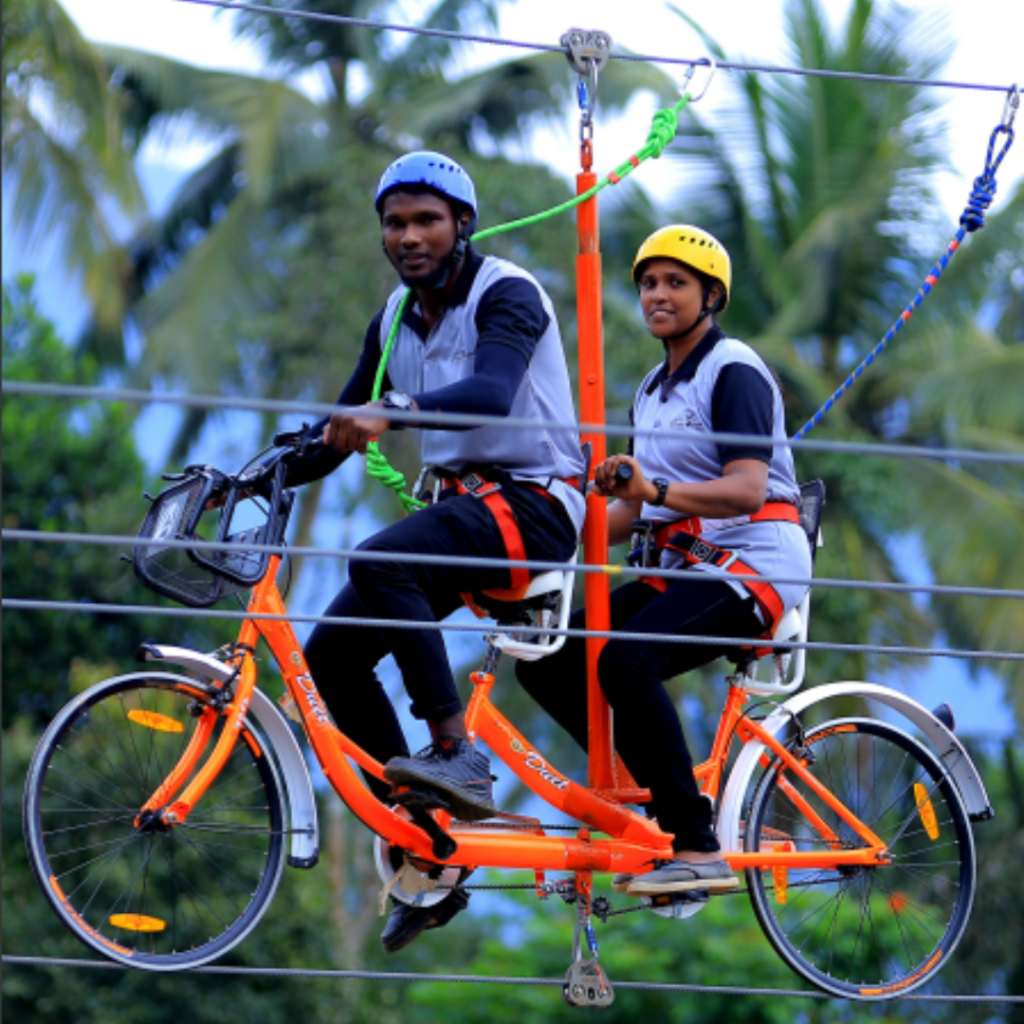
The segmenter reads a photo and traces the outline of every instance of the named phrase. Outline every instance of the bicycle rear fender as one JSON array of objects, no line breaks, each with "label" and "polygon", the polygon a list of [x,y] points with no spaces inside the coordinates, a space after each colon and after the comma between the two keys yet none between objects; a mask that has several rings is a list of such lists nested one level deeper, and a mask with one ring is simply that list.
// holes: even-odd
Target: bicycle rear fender
[{"label": "bicycle rear fender", "polygon": [[[836,697],[862,697],[883,703],[911,721],[935,750],[944,768],[953,779],[972,821],[990,820],[994,813],[978,770],[964,747],[951,731],[927,709],[909,697],[888,687],[864,682],[839,682],[811,688],[791,698],[760,723],[774,737],[796,716],[811,706]],[[723,851],[741,851],[740,824],[750,783],[765,751],[764,744],[752,740],[743,747],[729,776],[719,810],[717,832]]]},{"label": "bicycle rear fender", "polygon": [[[274,752],[283,781],[290,816],[291,846],[287,861],[290,867],[309,869],[317,864],[319,853],[318,815],[309,772],[301,749],[285,716],[276,703],[256,687],[246,716],[252,718]],[[210,656],[189,649],[146,642],[139,646],[136,658],[141,662],[164,661],[220,682],[226,681],[234,671],[232,667]]]}]

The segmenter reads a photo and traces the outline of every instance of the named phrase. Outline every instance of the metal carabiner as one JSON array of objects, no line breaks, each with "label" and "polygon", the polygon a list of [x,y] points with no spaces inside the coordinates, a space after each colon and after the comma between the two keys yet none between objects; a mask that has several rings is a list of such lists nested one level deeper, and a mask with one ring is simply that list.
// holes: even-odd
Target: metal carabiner
[{"label": "metal carabiner", "polygon": [[1002,128],[1007,129],[1011,128],[1021,101],[1021,91],[1015,83],[1009,89],[1004,106],[1001,125]]},{"label": "metal carabiner", "polygon": [[717,70],[717,64],[713,57],[708,56],[694,61],[690,66],[689,71],[684,80],[682,92],[684,92],[686,87],[692,78],[698,65],[710,67],[708,78],[699,94],[695,96],[691,96],[690,103],[694,103],[703,98],[706,93]]}]

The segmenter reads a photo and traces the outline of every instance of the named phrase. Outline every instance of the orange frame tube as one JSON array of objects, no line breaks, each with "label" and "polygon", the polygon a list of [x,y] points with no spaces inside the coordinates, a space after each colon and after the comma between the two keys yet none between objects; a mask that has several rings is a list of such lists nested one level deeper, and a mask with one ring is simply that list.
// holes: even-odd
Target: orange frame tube
[{"label": "orange frame tube", "polygon": [[[605,394],[602,315],[602,276],[600,250],[598,200],[596,195],[577,206],[577,305],[581,419],[586,424],[605,425]],[[589,737],[588,782],[593,790],[614,790],[618,781],[615,773],[611,710],[600,687],[597,674],[598,660],[606,640],[589,636],[586,641],[588,684],[588,723]],[[593,493],[587,499],[587,513],[583,533],[584,559],[587,565],[607,565],[609,556],[606,499]],[[594,573],[585,575],[586,627],[591,630],[608,631],[610,627],[610,593],[608,576]],[[584,431],[580,439],[591,444],[593,466],[603,462],[607,455],[606,435],[599,431]],[[583,151],[584,170],[577,176],[577,194],[582,194],[597,184],[597,176],[590,170],[592,154],[588,144]]]},{"label": "orange frame tube", "polygon": [[[567,871],[639,871],[655,856],[669,855],[671,838],[647,818],[625,808],[608,794],[577,784],[549,764],[489,700],[495,677],[484,673],[473,674],[474,694],[467,710],[467,724],[528,787],[550,805],[585,823],[576,837],[566,838],[453,826],[449,830],[458,843],[457,863],[468,866]],[[382,777],[383,767],[335,727],[314,683],[291,624],[285,618],[245,620],[238,641],[245,646],[237,689],[227,709],[225,726],[209,758],[178,799],[163,812],[170,825],[183,822],[227,760],[244,727],[244,717],[257,677],[252,651],[260,634],[265,638],[283,673],[286,688],[299,707],[307,735],[327,778],[349,808],[370,829],[421,860],[435,862],[428,834],[378,800],[353,768],[350,758],[373,775]],[[742,719],[740,710],[747,694],[733,687],[723,715],[710,759],[695,770],[707,789],[720,781],[733,738],[761,741],[783,761],[791,778],[799,778],[865,840],[865,848],[796,852],[785,841],[756,852],[729,852],[723,855],[733,868],[829,868],[842,864],[876,866],[884,855],[884,843],[754,720]],[[145,807],[158,808],[198,764],[214,728],[204,716],[181,758]],[[281,559],[275,556],[265,577],[254,590],[248,609],[251,613],[287,614],[275,581]],[[816,814],[807,818],[827,836],[832,833]],[[611,838],[591,838],[591,828]],[[438,818],[443,828],[448,826],[447,816]]]}]

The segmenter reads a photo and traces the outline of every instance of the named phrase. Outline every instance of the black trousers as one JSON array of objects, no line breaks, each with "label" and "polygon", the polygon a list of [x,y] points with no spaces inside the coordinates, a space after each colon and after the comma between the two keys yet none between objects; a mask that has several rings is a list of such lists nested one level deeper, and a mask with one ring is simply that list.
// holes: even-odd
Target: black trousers
[{"label": "black trousers", "polygon": [[[348,582],[324,613],[331,617],[400,619],[432,623],[442,620],[462,606],[461,593],[510,586],[510,570],[469,568],[456,564],[413,564],[388,560],[390,552],[494,558],[507,558],[506,546],[494,516],[481,499],[452,495],[396,523],[359,545],[358,550],[379,553],[380,559],[351,561]],[[304,649],[313,678],[340,729],[380,762],[410,752],[392,704],[375,673],[377,664],[393,653],[409,695],[413,717],[436,722],[463,709],[441,633],[438,629],[379,628],[360,626],[317,624]],[[578,546],[575,528],[562,506],[547,495],[502,478],[502,494],[514,511],[528,559],[565,562]],[[367,779],[379,797],[391,792],[389,786]]]},{"label": "black trousers", "polygon": [[[650,811],[664,831],[674,833],[674,850],[717,852],[710,803],[701,795],[693,773],[693,765],[676,708],[662,682],[732,652],[732,646],[611,639],[603,649],[598,664],[599,683],[614,712],[614,744],[638,784],[651,790]],[[611,626],[614,631],[746,638],[758,636],[764,631],[752,598],[742,597],[725,582],[684,578],[671,583],[664,593],[638,580],[614,590],[611,602]],[[559,652],[537,662],[517,662],[517,677],[526,690],[586,750],[588,741],[585,640],[570,638]],[[583,610],[573,615],[572,628],[584,628]]]}]

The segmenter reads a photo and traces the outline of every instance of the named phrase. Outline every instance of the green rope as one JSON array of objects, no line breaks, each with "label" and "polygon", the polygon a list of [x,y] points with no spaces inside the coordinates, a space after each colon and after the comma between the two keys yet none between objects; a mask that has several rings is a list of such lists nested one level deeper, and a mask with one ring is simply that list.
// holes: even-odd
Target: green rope
[{"label": "green rope", "polygon": [[[412,495],[405,493],[406,481],[404,474],[393,468],[380,450],[378,442],[372,439],[367,445],[366,465],[368,474],[387,487],[395,491],[408,515],[427,505]],[[373,387],[371,401],[377,401],[380,396],[388,360],[397,335],[397,330],[411,295],[411,289],[408,289],[401,298],[379,363]]]},{"label": "green rope", "polygon": [[[636,153],[587,191],[559,205],[528,217],[486,229],[472,236],[474,241],[480,241],[498,234],[534,224],[567,211],[592,198],[610,184],[618,184],[649,158],[657,159],[676,135],[679,115],[692,96],[687,91],[674,106],[659,110],[655,115],[645,145]],[[405,475],[394,469],[380,451],[377,440],[367,444],[367,473],[396,492],[406,512],[410,513],[426,506],[414,496],[405,493],[406,481]],[[389,356],[394,344],[403,314],[411,294],[410,289],[405,292],[394,315],[373,386],[371,401],[379,400]]]}]

